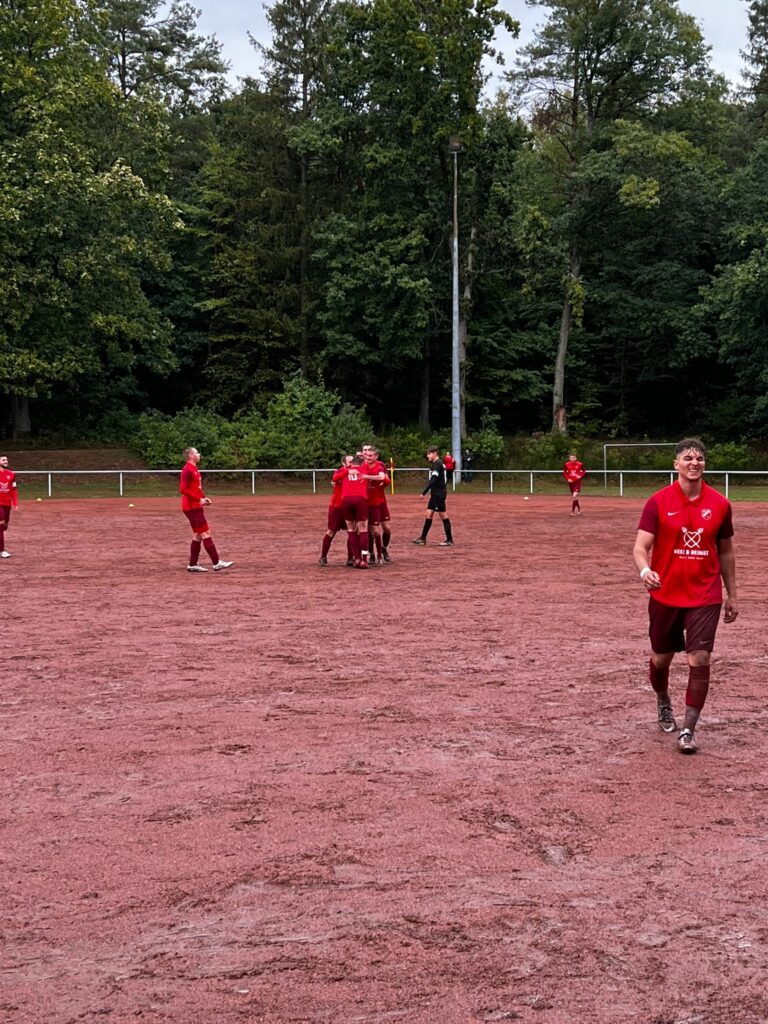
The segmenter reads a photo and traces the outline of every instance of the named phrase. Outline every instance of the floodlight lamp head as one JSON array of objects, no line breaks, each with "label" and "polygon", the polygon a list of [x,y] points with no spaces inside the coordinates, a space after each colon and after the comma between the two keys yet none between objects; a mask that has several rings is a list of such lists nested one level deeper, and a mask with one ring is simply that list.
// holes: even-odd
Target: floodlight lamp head
[{"label": "floodlight lamp head", "polygon": [[458,153],[462,151],[463,147],[461,140],[458,136],[454,135],[450,135],[448,141],[448,148],[449,152],[454,153]]}]

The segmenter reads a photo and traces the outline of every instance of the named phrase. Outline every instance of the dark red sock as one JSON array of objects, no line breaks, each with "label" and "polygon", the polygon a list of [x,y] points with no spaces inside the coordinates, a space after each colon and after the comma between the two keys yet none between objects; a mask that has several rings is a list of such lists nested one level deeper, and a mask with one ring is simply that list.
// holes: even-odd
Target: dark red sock
[{"label": "dark red sock", "polygon": [[327,557],[331,544],[333,537],[326,534],[323,538],[321,554],[321,557]]},{"label": "dark red sock", "polygon": [[210,537],[203,540],[203,545],[211,560],[212,564],[216,565],[219,561],[219,556],[215,545],[212,538]]},{"label": "dark red sock", "polygon": [[348,560],[353,560],[355,556],[354,551],[354,546],[352,540],[352,535],[348,530],[347,535],[347,554]]},{"label": "dark red sock", "polygon": [[391,534],[390,530],[384,529],[382,536],[382,541],[383,549],[387,550],[389,545]]},{"label": "dark red sock", "polygon": [[669,665],[662,668],[657,667],[651,658],[649,662],[649,675],[651,684],[654,691],[661,694],[666,693],[668,689],[669,671]]},{"label": "dark red sock", "polygon": [[201,541],[193,540],[190,547],[190,556],[189,565],[197,565],[201,549]]},{"label": "dark red sock", "polygon": [[572,512],[574,512],[578,506],[578,501],[574,499],[572,502]]},{"label": "dark red sock", "polygon": [[360,549],[359,535],[353,531],[349,531],[348,536],[348,540],[352,553],[353,559],[359,559],[361,548]]},{"label": "dark red sock", "polygon": [[710,665],[703,666],[689,666],[689,679],[686,694],[686,705],[700,710],[704,707],[708,693],[710,678]]}]

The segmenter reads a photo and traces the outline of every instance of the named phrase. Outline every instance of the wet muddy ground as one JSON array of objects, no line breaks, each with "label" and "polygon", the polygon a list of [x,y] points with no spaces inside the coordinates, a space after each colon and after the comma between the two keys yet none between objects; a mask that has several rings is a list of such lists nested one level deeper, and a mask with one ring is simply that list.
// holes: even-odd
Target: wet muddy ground
[{"label": "wet muddy ground", "polygon": [[[24,502],[7,535],[13,557],[0,564],[4,592],[0,844],[0,1020],[16,1023],[349,1024],[463,1024],[503,1021],[549,1024],[761,1024],[767,1020],[768,904],[768,742],[765,572],[768,505],[734,506],[742,616],[718,633],[710,698],[697,732],[701,753],[685,759],[657,728],[647,673],[646,600],[630,558],[640,502],[588,499],[582,519],[568,518],[568,497],[449,496],[456,548],[441,550],[439,525],[423,550],[408,543],[420,530],[423,504],[412,495],[394,496],[392,564],[365,572],[346,569],[340,538],[325,570],[317,566],[326,498],[215,498],[209,517],[222,557],[236,560],[227,573],[187,574],[188,527],[173,499]],[[682,708],[686,670],[675,665],[672,696]]]}]

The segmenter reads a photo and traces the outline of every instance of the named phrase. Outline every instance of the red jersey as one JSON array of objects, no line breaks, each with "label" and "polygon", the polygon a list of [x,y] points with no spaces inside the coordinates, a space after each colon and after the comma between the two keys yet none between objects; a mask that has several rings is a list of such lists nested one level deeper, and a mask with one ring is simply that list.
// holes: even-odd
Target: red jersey
[{"label": "red jersey", "polygon": [[372,475],[376,475],[380,473],[385,473],[384,479],[375,481],[371,480],[368,481],[368,492],[367,496],[369,505],[382,505],[386,503],[385,488],[389,483],[389,478],[386,472],[386,467],[382,461],[378,460],[369,464],[364,467],[366,472]]},{"label": "red jersey", "polygon": [[0,469],[0,505],[5,506],[9,506],[18,507],[18,498],[16,482],[16,474],[12,471],[8,469]]},{"label": "red jersey", "polygon": [[651,496],[644,507],[638,528],[654,535],[651,567],[661,578],[661,588],[651,593],[651,598],[662,604],[675,607],[700,607],[722,603],[722,584],[717,541],[733,537],[731,502],[704,482],[698,499],[688,500],[677,481]]},{"label": "red jersey", "polygon": [[570,460],[565,463],[562,474],[568,483],[575,483],[582,479],[585,475],[585,471],[582,463],[577,460]]},{"label": "red jersey", "polygon": [[349,497],[363,498],[367,500],[368,490],[368,480],[362,478],[362,474],[368,472],[367,467],[360,465],[361,466],[342,467],[334,473],[333,479],[334,483],[340,482],[341,486],[342,499]]},{"label": "red jersey", "polygon": [[195,463],[187,462],[181,472],[179,489],[182,496],[182,509],[186,511],[202,507],[203,490],[201,474]]},{"label": "red jersey", "polygon": [[449,471],[455,470],[456,464],[456,460],[450,454],[446,454],[443,459],[443,463],[446,470]]},{"label": "red jersey", "polygon": [[334,474],[333,481],[332,493],[329,505],[332,508],[341,508],[342,504],[342,480],[336,480],[336,476]]}]

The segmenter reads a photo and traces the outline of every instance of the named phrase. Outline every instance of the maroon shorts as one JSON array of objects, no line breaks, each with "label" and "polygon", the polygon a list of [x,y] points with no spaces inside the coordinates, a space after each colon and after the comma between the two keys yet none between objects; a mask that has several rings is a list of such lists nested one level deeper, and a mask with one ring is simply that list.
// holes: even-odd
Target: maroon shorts
[{"label": "maroon shorts", "polygon": [[200,533],[209,532],[209,527],[206,521],[205,514],[202,507],[193,509],[183,510],[189,522],[194,533]]},{"label": "maroon shorts", "polygon": [[712,651],[720,615],[721,604],[685,608],[681,608],[664,605],[652,598],[649,601],[649,635],[653,652],[659,654],[667,654],[684,650],[689,653],[696,651]]},{"label": "maroon shorts", "polygon": [[379,525],[385,521],[384,514],[387,506],[383,503],[376,504],[369,504],[368,508],[369,522],[372,525]]},{"label": "maroon shorts", "polygon": [[390,516],[390,512],[386,498],[385,499],[381,506],[382,511],[381,518],[381,523],[389,522],[391,517]]},{"label": "maroon shorts", "polygon": [[0,530],[4,530],[8,526],[10,518],[11,509],[11,505],[0,505]]},{"label": "maroon shorts", "polygon": [[582,484],[581,480],[576,481],[569,481],[568,483],[571,495],[578,495],[580,492]]},{"label": "maroon shorts", "polygon": [[329,506],[328,513],[328,530],[331,532],[337,532],[345,528],[345,522],[342,508],[338,506]]},{"label": "maroon shorts", "polygon": [[342,504],[342,508],[345,521],[350,522],[365,522],[368,518],[368,503],[366,498],[350,496],[344,498]]}]

